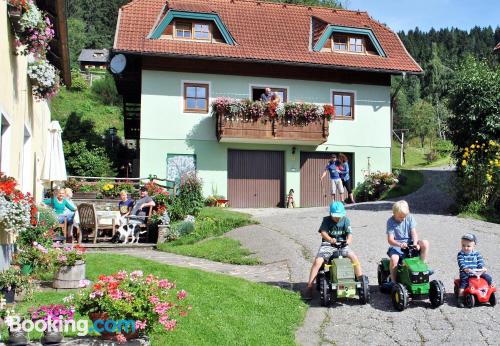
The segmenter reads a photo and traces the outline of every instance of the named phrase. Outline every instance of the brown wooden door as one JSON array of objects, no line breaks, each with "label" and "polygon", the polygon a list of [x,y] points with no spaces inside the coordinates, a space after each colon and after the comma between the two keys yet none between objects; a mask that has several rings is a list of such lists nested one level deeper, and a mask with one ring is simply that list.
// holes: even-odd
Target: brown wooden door
[{"label": "brown wooden door", "polygon": [[283,206],[285,193],[284,190],[284,152],[276,151],[260,151],[236,150],[228,149],[228,198],[231,207],[248,208],[277,207]]},{"label": "brown wooden door", "polygon": [[[301,190],[300,195],[301,203],[301,207],[328,206],[331,202],[331,182],[328,172],[321,184],[320,177],[328,163],[332,153],[328,152],[301,152],[300,157],[300,178]],[[352,163],[353,154],[345,153],[349,160],[350,176],[353,180],[353,167]]]}]

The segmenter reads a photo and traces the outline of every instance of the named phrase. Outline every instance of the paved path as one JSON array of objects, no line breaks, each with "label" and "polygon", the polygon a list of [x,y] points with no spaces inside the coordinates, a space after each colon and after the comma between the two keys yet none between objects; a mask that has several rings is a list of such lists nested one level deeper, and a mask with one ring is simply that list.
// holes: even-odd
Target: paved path
[{"label": "paved path", "polygon": [[[495,224],[459,218],[450,215],[449,211],[453,203],[448,185],[452,174],[451,169],[433,169],[424,171],[426,185],[406,198],[416,219],[420,237],[430,240],[431,246],[430,263],[435,272],[434,279],[442,280],[447,290],[446,303],[437,309],[431,309],[428,302],[412,302],[407,310],[399,313],[393,310],[389,295],[380,294],[377,287],[376,270],[379,260],[384,257],[387,247],[385,232],[386,219],[391,215],[392,202],[361,203],[347,207],[353,228],[354,238],[353,248],[360,258],[364,272],[369,277],[372,303],[361,307],[356,300],[343,301],[330,308],[320,307],[318,295],[312,300],[303,325],[296,333],[297,343],[304,345],[386,345],[390,344],[407,345],[460,345],[465,344],[500,345],[500,309],[483,306],[470,310],[456,308],[453,293],[453,278],[457,275],[456,254],[459,249],[459,239],[463,233],[471,231],[479,237],[479,247],[494,278],[500,278],[500,226]],[[261,266],[236,266],[150,250],[134,249],[120,252],[169,264],[227,274],[258,282],[263,282],[298,291],[304,287],[307,280],[311,262],[317,251],[320,241],[317,231],[321,218],[327,214],[327,208],[309,208],[305,209],[244,209],[243,212],[251,213],[262,224],[243,227],[230,232],[226,235],[241,241],[242,245],[255,253],[265,264]]]},{"label": "paved path", "polygon": [[[469,310],[456,308],[453,293],[453,279],[457,274],[456,255],[459,249],[460,236],[469,230],[479,237],[479,249],[483,255],[494,278],[500,278],[500,225],[458,218],[448,214],[452,201],[445,190],[451,174],[449,170],[434,169],[424,171],[426,183],[420,190],[406,197],[415,216],[420,237],[429,240],[431,245],[430,264],[436,273],[432,278],[442,280],[447,290],[445,305],[433,310],[428,302],[412,302],[407,310],[400,312],[394,311],[388,295],[381,294],[377,287],[376,270],[378,262],[385,254],[387,247],[385,232],[386,219],[391,215],[392,202],[361,203],[347,208],[353,226],[354,240],[353,248],[360,258],[364,272],[369,277],[372,296],[370,305],[360,306],[356,300],[344,301],[330,308],[320,307],[318,295],[312,300],[304,324],[296,333],[296,340],[303,345],[358,345],[362,344],[379,345],[395,344],[456,345],[467,344],[500,345],[500,307],[483,306]],[[287,261],[290,269],[291,286],[295,291],[303,288],[307,279],[311,261],[320,243],[317,231],[322,216],[327,215],[327,208],[310,208],[306,209],[266,209],[242,210],[253,214],[261,223],[261,228],[248,227],[231,231],[228,236],[240,240],[243,246],[252,250],[257,256],[265,261]]]}]

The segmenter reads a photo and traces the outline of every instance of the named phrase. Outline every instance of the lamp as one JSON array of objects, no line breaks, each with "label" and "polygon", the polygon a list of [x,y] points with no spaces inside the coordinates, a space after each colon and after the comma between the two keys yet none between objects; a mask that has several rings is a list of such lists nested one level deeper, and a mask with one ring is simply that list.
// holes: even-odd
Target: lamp
[{"label": "lamp", "polygon": [[114,140],[115,136],[117,133],[117,128],[115,127],[112,127],[108,128],[108,131],[111,138],[111,146],[113,149],[114,144]]},{"label": "lamp", "polygon": [[292,155],[295,155],[296,149],[296,148],[294,145],[292,148],[291,154],[292,152]]}]

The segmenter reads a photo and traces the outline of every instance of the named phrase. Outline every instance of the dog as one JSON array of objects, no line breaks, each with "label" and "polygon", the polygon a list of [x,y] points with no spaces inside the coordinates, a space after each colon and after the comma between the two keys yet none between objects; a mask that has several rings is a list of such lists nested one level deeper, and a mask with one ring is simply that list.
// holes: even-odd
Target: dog
[{"label": "dog", "polygon": [[147,230],[141,231],[139,224],[133,223],[128,223],[130,224],[121,225],[118,230],[114,235],[111,240],[112,243],[116,243],[121,242],[125,245],[128,241],[129,237],[132,237],[131,243],[133,244],[134,242],[139,243],[139,235],[146,233]]}]

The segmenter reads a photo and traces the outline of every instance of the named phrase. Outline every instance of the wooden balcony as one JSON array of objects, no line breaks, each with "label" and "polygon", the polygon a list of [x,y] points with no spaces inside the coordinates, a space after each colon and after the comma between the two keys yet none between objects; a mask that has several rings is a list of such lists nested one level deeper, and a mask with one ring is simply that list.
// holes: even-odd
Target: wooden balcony
[{"label": "wooden balcony", "polygon": [[329,125],[328,121],[323,120],[302,126],[283,123],[278,120],[266,121],[259,120],[257,121],[227,121],[223,115],[218,115],[216,123],[216,134],[219,142],[259,143],[268,144],[290,144],[319,145],[325,143],[329,134]]}]

